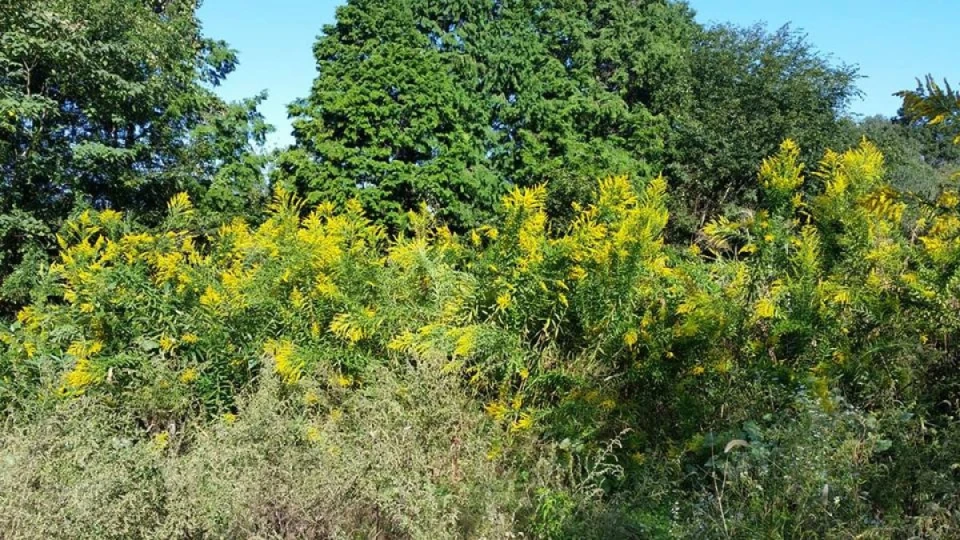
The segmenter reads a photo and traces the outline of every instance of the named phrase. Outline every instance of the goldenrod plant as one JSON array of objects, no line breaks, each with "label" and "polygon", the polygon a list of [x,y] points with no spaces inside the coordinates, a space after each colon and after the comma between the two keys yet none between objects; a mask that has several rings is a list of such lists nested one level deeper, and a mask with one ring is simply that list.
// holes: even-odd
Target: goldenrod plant
[{"label": "goldenrod plant", "polygon": [[[195,209],[185,193],[171,199],[163,227],[138,229],[118,211],[83,211],[63,229],[60,255],[45,274],[46,292],[17,314],[16,322],[0,333],[3,407],[15,416],[42,408],[60,411],[73,403],[113,412],[137,426],[129,444],[189,447],[199,426],[244,423],[245,401],[271,379],[284,410],[303,418],[337,417],[341,401],[379,391],[371,374],[404,366],[428,366],[450,381],[467,405],[494,427],[480,442],[487,459],[508,468],[529,461],[532,441],[559,445],[558,467],[567,462],[575,478],[586,477],[606,496],[624,496],[656,459],[689,467],[705,452],[724,455],[722,433],[733,433],[759,416],[775,414],[803,395],[816,404],[815,415],[886,413],[894,404],[922,418],[932,413],[928,383],[947,391],[956,380],[945,374],[960,324],[960,222],[956,191],[943,191],[935,207],[913,205],[884,182],[883,156],[867,141],[845,152],[828,152],[813,170],[800,163],[798,146],[789,140],[759,168],[763,202],[756,210],[707,222],[697,240],[685,246],[666,243],[668,182],[660,176],[643,181],[618,176],[599,182],[595,203],[576,207],[570,226],[552,231],[545,213],[546,187],[518,188],[504,198],[497,223],[457,236],[435,221],[428,207],[410,215],[408,232],[393,236],[367,218],[357,201],[306,208],[301,200],[278,187],[266,220],[256,226],[238,218],[210,235],[193,230]],[[576,483],[547,488],[530,479],[529,512],[516,521],[562,537],[594,499],[576,495]],[[794,532],[869,531],[873,525],[850,518],[808,520],[797,515]],[[844,479],[847,498],[870,501],[864,486],[876,462],[866,458],[842,466],[863,475],[858,481]],[[879,452],[880,427],[855,443],[864,453]],[[584,456],[604,454],[605,474],[592,476]],[[309,420],[303,432],[307,442],[324,439],[323,427]],[[718,473],[707,467],[702,484],[710,489]]]}]

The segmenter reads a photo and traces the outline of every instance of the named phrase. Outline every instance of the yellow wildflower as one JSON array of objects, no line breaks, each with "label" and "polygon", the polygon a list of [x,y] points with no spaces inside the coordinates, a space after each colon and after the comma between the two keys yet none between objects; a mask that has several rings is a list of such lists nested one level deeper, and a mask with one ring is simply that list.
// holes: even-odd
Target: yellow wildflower
[{"label": "yellow wildflower", "polygon": [[366,336],[364,329],[358,324],[353,319],[349,313],[342,313],[335,316],[331,322],[330,327],[330,331],[338,337],[352,344],[359,342]]},{"label": "yellow wildflower", "polygon": [[194,382],[198,377],[198,373],[196,369],[191,367],[184,370],[181,374],[179,378],[182,383],[187,384]]},{"label": "yellow wildflower", "polygon": [[757,318],[769,319],[774,318],[776,311],[774,302],[769,298],[762,298],[757,303],[755,307]]},{"label": "yellow wildflower", "polygon": [[171,352],[176,346],[176,340],[164,334],[160,337],[159,342],[159,346],[162,351],[167,352]]},{"label": "yellow wildflower", "polygon": [[80,358],[73,369],[65,377],[67,386],[77,390],[82,389],[96,381],[95,377],[91,371],[92,367],[89,360],[85,358]]},{"label": "yellow wildflower", "polygon": [[265,354],[272,356],[275,363],[275,371],[282,379],[285,383],[292,384],[298,382],[302,374],[302,369],[304,365],[303,361],[297,357],[295,347],[293,343],[287,340],[276,341],[271,339],[265,346]]},{"label": "yellow wildflower", "polygon": [[152,439],[152,444],[155,450],[162,451],[166,449],[169,444],[169,432],[164,431],[154,435]]},{"label": "yellow wildflower", "polygon": [[533,426],[533,419],[531,415],[527,413],[521,413],[518,419],[517,419],[511,424],[510,431],[513,432],[520,432],[528,430]]},{"label": "yellow wildflower", "polygon": [[499,402],[491,402],[485,406],[485,410],[487,414],[495,420],[501,420],[507,415],[508,409],[503,403]]},{"label": "yellow wildflower", "polygon": [[319,442],[322,438],[322,433],[320,429],[315,426],[311,425],[306,428],[304,435],[306,440],[310,442]]},{"label": "yellow wildflower", "polygon": [[214,308],[220,304],[222,300],[221,294],[211,286],[208,286],[199,301],[201,305],[210,308]]},{"label": "yellow wildflower", "polygon": [[954,190],[948,190],[943,192],[937,200],[937,204],[943,208],[952,209],[960,205],[960,193]]},{"label": "yellow wildflower", "polygon": [[473,351],[476,340],[476,329],[472,327],[463,330],[460,334],[456,341],[454,352],[455,356],[465,357],[470,355]]}]

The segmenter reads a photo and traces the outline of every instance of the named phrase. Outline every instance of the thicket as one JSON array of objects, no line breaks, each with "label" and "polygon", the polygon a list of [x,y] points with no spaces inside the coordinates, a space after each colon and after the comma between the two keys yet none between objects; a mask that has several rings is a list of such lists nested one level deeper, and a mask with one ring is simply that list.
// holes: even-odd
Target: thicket
[{"label": "thicket", "polygon": [[[44,277],[36,302],[20,311],[10,331],[3,332],[3,404],[17,416],[84,405],[128,422],[116,428],[137,432],[123,446],[158,453],[157,460],[216,459],[196,452],[207,430],[297,430],[306,460],[313,445],[330,445],[328,431],[361,396],[399,409],[397,419],[360,414],[353,419],[377,441],[420,428],[449,446],[452,476],[423,476],[404,486],[376,486],[426,504],[412,489],[449,490],[454,513],[465,512],[466,528],[476,524],[479,500],[456,490],[490,489],[480,470],[495,463],[499,478],[518,489],[516,508],[496,508],[506,527],[529,527],[547,535],[569,535],[585,505],[576,492],[626,499],[604,510],[618,527],[675,532],[692,522],[705,533],[856,534],[955,526],[954,465],[946,454],[924,467],[931,479],[908,474],[918,456],[955,443],[956,340],[960,315],[960,222],[956,190],[942,192],[936,205],[909,204],[883,181],[883,157],[869,142],[844,153],[829,152],[808,176],[791,140],[761,166],[762,205],[735,221],[721,217],[705,226],[696,244],[665,244],[667,182],[660,177],[636,184],[621,176],[600,182],[595,204],[578,208],[569,228],[549,230],[544,187],[517,189],[503,201],[498,227],[484,226],[460,237],[437,223],[427,209],[409,216],[410,231],[391,237],[352,201],[343,213],[324,203],[305,214],[301,200],[278,189],[265,222],[255,227],[238,218],[210,236],[192,229],[196,213],[185,194],[172,198],[163,227],[145,232],[116,212],[84,212],[64,228],[59,259]],[[452,396],[428,399],[417,380],[399,384],[384,398],[379,373],[436,371]],[[568,464],[573,481],[556,471],[542,479],[521,474],[543,444],[553,449],[555,465]],[[310,499],[285,500],[279,527],[309,527]],[[430,431],[451,400],[471,419],[464,431]],[[369,518],[398,534],[418,534],[408,510]],[[144,481],[166,502],[169,463]],[[5,520],[30,513],[16,501],[6,501]],[[22,459],[12,459],[5,477],[21,481]],[[476,470],[457,472],[464,445]],[[246,403],[268,387],[277,403]],[[287,418],[281,426],[244,427],[250,423]],[[166,525],[166,505],[158,503],[154,520]],[[226,531],[235,517],[204,531]],[[60,451],[54,444],[50,458],[62,468]],[[661,488],[646,490],[654,477]]]},{"label": "thicket", "polygon": [[293,106],[297,144],[270,157],[257,150],[267,129],[253,101],[228,106],[210,88],[234,67],[236,55],[202,35],[192,2],[30,0],[0,3],[0,226],[4,321],[0,328],[0,526],[1,537],[778,538],[951,538],[960,535],[960,354],[960,194],[957,187],[960,95],[930,78],[903,95],[905,105],[894,119],[844,119],[857,71],[830,63],[793,31],[696,26],[686,5],[672,2],[495,2],[349,1],[316,43],[320,74],[309,97]]}]

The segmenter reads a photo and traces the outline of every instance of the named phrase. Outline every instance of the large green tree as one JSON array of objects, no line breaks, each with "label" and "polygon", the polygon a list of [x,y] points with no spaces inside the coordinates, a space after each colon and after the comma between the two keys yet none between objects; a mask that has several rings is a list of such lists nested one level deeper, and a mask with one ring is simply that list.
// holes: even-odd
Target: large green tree
[{"label": "large green tree", "polygon": [[858,75],[854,66],[833,63],[830,58],[817,51],[804,35],[786,26],[771,32],[761,25],[743,28],[730,25],[717,25],[699,31],[690,55],[690,99],[674,112],[668,138],[668,176],[677,190],[674,227],[684,232],[693,231],[725,206],[756,205],[758,165],[765,156],[773,154],[782,140],[790,137],[800,144],[808,162],[815,162],[825,148],[838,145],[843,136],[842,121],[849,101],[859,94],[855,85]]},{"label": "large green tree", "polygon": [[569,211],[570,202],[583,198],[596,177],[620,173],[653,174],[663,155],[667,117],[655,113],[683,100],[687,53],[696,28],[686,5],[665,0],[443,0],[350,0],[338,10],[336,24],[325,27],[314,48],[319,72],[309,96],[291,107],[297,144],[278,160],[277,181],[292,183],[312,201],[359,197],[373,215],[395,225],[403,221],[404,212],[425,201],[440,217],[457,226],[468,226],[485,219],[507,186],[549,182],[554,215]]},{"label": "large green tree", "polygon": [[[60,223],[77,204],[125,210],[148,222],[162,211],[171,194],[184,190],[218,210],[242,210],[263,191],[262,164],[251,147],[262,140],[268,128],[256,109],[259,97],[237,104],[224,103],[212,90],[237,64],[236,54],[223,43],[204,37],[196,14],[196,0],[0,0],[0,279],[4,279],[22,260],[40,261]],[[7,293],[23,286],[5,283]]]}]

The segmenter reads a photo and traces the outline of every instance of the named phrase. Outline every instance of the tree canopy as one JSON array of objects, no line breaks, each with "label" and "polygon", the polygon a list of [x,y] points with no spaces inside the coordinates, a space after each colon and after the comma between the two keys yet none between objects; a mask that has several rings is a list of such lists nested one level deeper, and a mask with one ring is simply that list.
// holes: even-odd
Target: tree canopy
[{"label": "tree canopy", "polygon": [[673,227],[694,231],[726,205],[741,206],[755,204],[758,192],[755,179],[760,161],[775,151],[782,140],[792,137],[805,150],[804,158],[813,161],[826,149],[841,142],[841,121],[851,100],[859,94],[855,84],[859,76],[855,66],[834,63],[808,42],[803,34],[786,25],[770,33],[761,25],[743,28],[721,24],[698,31],[690,57],[690,98],[672,114],[672,128],[667,135],[669,152],[666,162],[667,175],[678,189],[677,220]]},{"label": "tree canopy", "polygon": [[263,195],[262,163],[251,159],[251,144],[261,140],[267,128],[256,108],[258,98],[239,104],[225,104],[212,90],[236,67],[236,54],[224,43],[203,37],[192,0],[94,0],[81,2],[66,0],[1,0],[0,5],[0,174],[0,278],[10,272],[24,257],[33,258],[52,245],[52,236],[77,203],[98,208],[120,208],[148,221],[157,219],[174,192],[187,191],[203,200],[212,186],[213,206],[221,210],[247,208],[251,198]]},{"label": "tree canopy", "polygon": [[394,225],[422,201],[458,228],[473,225],[490,216],[495,202],[510,187],[550,183],[552,208],[558,213],[569,212],[569,204],[589,192],[590,179],[616,173],[652,174],[662,158],[667,120],[660,113],[682,98],[687,52],[695,30],[691,12],[682,4],[657,0],[465,2],[354,0],[339,8],[336,23],[325,28],[315,47],[319,73],[309,96],[291,107],[298,144],[279,159],[277,180],[293,183],[310,201],[360,198],[371,213]]}]

